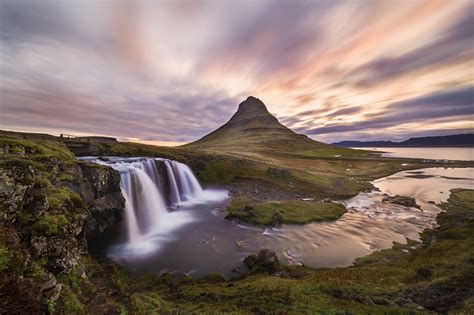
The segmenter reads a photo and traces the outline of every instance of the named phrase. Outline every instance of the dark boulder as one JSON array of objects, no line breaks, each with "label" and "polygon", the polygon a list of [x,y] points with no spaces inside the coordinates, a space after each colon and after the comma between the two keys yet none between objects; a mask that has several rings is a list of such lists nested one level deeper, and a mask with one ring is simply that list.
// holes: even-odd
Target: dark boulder
[{"label": "dark boulder", "polygon": [[420,209],[420,207],[416,202],[415,198],[397,195],[392,197],[390,196],[388,196],[383,199],[383,202],[385,202],[400,205],[406,207],[411,207]]},{"label": "dark boulder", "polygon": [[244,263],[249,270],[254,271],[273,273],[282,268],[281,267],[279,260],[275,252],[271,250],[267,249],[261,249],[257,255],[250,255],[244,258]]}]

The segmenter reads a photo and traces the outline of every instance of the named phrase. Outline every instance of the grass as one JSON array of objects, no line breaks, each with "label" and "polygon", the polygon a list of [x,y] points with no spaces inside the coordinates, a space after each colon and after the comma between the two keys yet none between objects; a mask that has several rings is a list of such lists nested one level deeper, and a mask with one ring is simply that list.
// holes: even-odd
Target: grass
[{"label": "grass", "polygon": [[59,233],[61,226],[65,225],[70,223],[64,214],[56,214],[58,215],[47,214],[39,219],[38,221],[33,224],[33,228],[36,232],[50,236],[56,235]]},{"label": "grass", "polygon": [[[439,215],[439,228],[423,234],[424,243],[394,244],[393,248],[359,259],[353,267],[332,269],[314,270],[305,267],[291,268],[287,267],[273,274],[257,273],[226,281],[217,274],[197,282],[187,278],[183,281],[170,277],[149,277],[145,279],[131,279],[119,266],[102,263],[85,263],[89,283],[74,276],[62,278],[64,286],[60,300],[54,304],[56,312],[68,314],[84,313],[89,309],[94,313],[119,312],[133,314],[172,313],[224,313],[247,314],[253,313],[330,314],[350,312],[356,314],[418,312],[417,306],[421,305],[430,310],[441,312],[448,310],[472,313],[474,300],[464,293],[471,292],[474,239],[473,234],[474,192],[466,190],[453,190],[449,202],[442,206],[448,211]],[[284,142],[271,141],[270,146],[281,146],[275,150],[242,150],[228,146],[222,149],[167,148],[127,143],[94,143],[104,155],[142,156],[159,156],[180,160],[190,165],[203,183],[211,185],[221,184],[231,188],[237,184],[251,188],[255,181],[291,196],[277,201],[269,197],[262,197],[259,193],[234,199],[231,205],[236,215],[244,215],[244,219],[257,224],[294,223],[336,219],[346,211],[341,205],[318,202],[322,198],[343,198],[355,195],[361,190],[369,188],[371,180],[402,170],[442,165],[407,159],[389,159],[369,156],[359,150],[323,147],[299,149]],[[13,148],[9,154],[0,156],[0,167],[32,167],[36,174],[34,180],[35,189],[46,194],[50,207],[35,223],[35,216],[24,212],[19,218],[19,228],[22,233],[32,227],[39,233],[49,236],[59,235],[63,226],[74,222],[74,214],[83,209],[81,198],[65,186],[75,173],[71,167],[78,163],[63,144],[50,140],[31,140],[2,137],[1,146],[7,144]],[[0,276],[5,277],[14,274],[25,283],[33,283],[31,277],[41,278],[43,265],[38,263],[25,269],[26,254],[11,244],[13,237],[6,237],[0,248]],[[302,196],[312,196],[316,201],[309,202],[301,201]],[[61,165],[59,172],[54,172],[54,166]],[[37,288],[31,285],[31,292],[37,292]],[[16,290],[10,295],[16,297]]]},{"label": "grass", "polygon": [[66,203],[70,202],[77,206],[81,206],[82,200],[79,194],[72,191],[68,188],[64,187],[56,188],[47,191],[47,198],[50,208],[54,210],[59,209]]},{"label": "grass", "polygon": [[[473,197],[474,191],[455,189],[452,193],[448,203],[441,205],[446,211],[438,216],[439,228],[424,233],[433,235],[424,244],[411,241],[404,245],[396,243],[393,248],[377,252],[367,257],[358,260],[354,267],[306,271],[302,278],[261,274],[254,274],[243,279],[212,283],[200,282],[188,282],[181,285],[175,284],[175,290],[166,289],[155,283],[154,290],[146,289],[147,304],[140,304],[140,312],[146,313],[159,305],[161,312],[207,313],[212,314],[226,313],[245,314],[265,313],[312,314],[335,314],[349,312],[353,314],[406,313],[415,314],[426,310],[440,312],[452,311],[458,313],[471,313],[473,304],[472,297],[473,264],[474,252],[474,234],[472,224],[474,218]],[[446,231],[461,231],[461,237],[454,238]],[[436,242],[430,241],[435,236]]]},{"label": "grass", "polygon": [[61,298],[62,304],[60,307],[60,313],[63,314],[86,314],[86,310],[84,305],[80,302],[77,296],[76,296],[66,285],[61,292]]},{"label": "grass", "polygon": [[166,147],[142,144],[141,143],[125,142],[101,142],[99,141],[92,144],[96,147],[100,155],[105,156],[132,156],[139,157],[141,156],[171,158],[169,159],[181,160],[184,158],[180,153],[180,149],[171,147]]},{"label": "grass", "polygon": [[301,155],[309,157],[365,157],[369,156],[374,153],[370,152],[372,151],[346,148],[333,147],[329,148],[324,148],[309,150],[301,152]]},{"label": "grass", "polygon": [[9,249],[5,246],[4,245],[0,245],[0,271],[7,269],[13,257],[13,255]]},{"label": "grass", "polygon": [[302,224],[317,221],[328,221],[335,220],[342,216],[346,211],[345,207],[341,204],[294,200],[288,200],[276,202],[259,202],[246,197],[238,197],[233,199],[227,210],[229,214],[227,218],[234,219],[238,219],[242,221],[260,225],[275,225],[283,223],[294,224]]},{"label": "grass", "polygon": [[69,160],[73,160],[74,156],[70,150],[63,144],[57,141],[39,140],[20,139],[0,138],[0,147],[9,146],[10,153],[7,155],[16,156],[24,156],[34,160],[39,160],[51,158],[55,158],[64,161]]}]

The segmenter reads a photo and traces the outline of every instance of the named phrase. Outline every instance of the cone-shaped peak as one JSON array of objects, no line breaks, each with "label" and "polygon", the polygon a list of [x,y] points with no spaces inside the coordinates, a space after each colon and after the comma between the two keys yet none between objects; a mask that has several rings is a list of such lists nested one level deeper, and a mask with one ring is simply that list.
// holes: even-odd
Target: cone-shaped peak
[{"label": "cone-shaped peak", "polygon": [[188,147],[218,148],[230,151],[239,150],[237,151],[267,150],[271,148],[273,150],[291,150],[295,149],[300,150],[322,146],[323,145],[305,136],[297,134],[280,123],[267,109],[264,103],[259,99],[250,95],[247,99],[240,103],[238,109],[228,122],[209,134],[194,142],[186,145]]},{"label": "cone-shaped peak", "polygon": [[257,107],[258,108],[266,109],[266,107],[264,103],[259,99],[255,97],[251,96],[250,95],[247,99],[239,104],[239,110],[244,109]]},{"label": "cone-shaped peak", "polygon": [[276,120],[268,111],[264,103],[259,99],[250,95],[247,99],[240,103],[237,112],[233,116],[230,121],[231,122],[244,119],[246,120],[251,119],[259,119],[270,116]]}]

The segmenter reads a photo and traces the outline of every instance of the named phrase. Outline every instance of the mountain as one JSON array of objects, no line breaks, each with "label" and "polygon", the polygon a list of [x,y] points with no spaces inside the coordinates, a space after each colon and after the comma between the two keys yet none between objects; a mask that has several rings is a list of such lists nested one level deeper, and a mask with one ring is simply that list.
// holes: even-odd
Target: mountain
[{"label": "mountain", "polygon": [[411,138],[402,142],[382,141],[344,141],[332,143],[334,145],[345,147],[474,147],[474,134],[459,134],[461,135],[438,136],[423,137]]},{"label": "mountain", "polygon": [[214,131],[208,134],[196,141],[185,145],[186,148],[193,148],[217,150],[232,151],[257,151],[270,149],[277,151],[297,151],[331,147],[330,145],[315,141],[302,134],[298,134],[281,124],[267,109],[264,103],[257,98],[250,96],[239,105],[237,112],[231,117],[229,121]]}]

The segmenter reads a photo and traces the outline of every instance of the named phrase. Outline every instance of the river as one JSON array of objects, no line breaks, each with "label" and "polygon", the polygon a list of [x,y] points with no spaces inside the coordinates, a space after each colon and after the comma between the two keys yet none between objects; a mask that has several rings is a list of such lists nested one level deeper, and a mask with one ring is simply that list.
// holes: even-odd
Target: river
[{"label": "river", "polygon": [[419,158],[423,159],[444,160],[457,160],[470,161],[474,160],[474,147],[421,147],[417,148],[409,147],[378,147],[376,148],[366,147],[364,148],[353,148],[356,149],[362,149],[367,150],[378,151],[383,152],[381,156],[388,157]]},{"label": "river", "polygon": [[[188,194],[198,194],[193,198],[156,210],[157,219],[138,207],[143,194],[157,193],[163,195],[163,190],[158,189],[153,192],[140,186],[136,187],[133,200],[128,198],[126,211],[131,211],[139,217],[133,221],[136,229],[140,229],[140,216],[149,215],[144,223],[155,222],[156,228],[136,233],[131,240],[129,216],[125,216],[123,225],[91,242],[90,249],[94,256],[110,259],[125,267],[134,275],[157,274],[168,272],[178,275],[186,274],[199,277],[211,272],[220,272],[230,277],[235,267],[243,267],[242,261],[244,257],[263,248],[269,248],[275,251],[284,264],[303,264],[314,268],[350,266],[357,257],[362,257],[374,251],[391,247],[394,242],[405,243],[407,238],[418,240],[420,232],[435,225],[437,215],[441,210],[434,204],[446,201],[452,188],[474,188],[474,168],[428,168],[401,172],[372,182],[380,191],[362,193],[348,200],[341,200],[348,210],[340,219],[330,222],[321,222],[302,225],[284,225],[272,228],[262,228],[224,220],[225,214],[224,210],[230,199],[224,190],[194,188],[195,192],[188,189]],[[122,179],[129,178],[128,184],[123,187],[130,185],[130,174],[135,166],[147,170],[143,165],[150,164],[151,159],[135,159],[102,162],[122,171]],[[414,197],[422,209],[408,208],[382,201],[387,194]],[[175,180],[179,191],[182,180],[178,175]],[[153,176],[158,177],[156,170],[147,169]],[[180,175],[180,166],[171,173]],[[160,202],[166,203],[166,196],[162,196]],[[137,176],[144,176],[141,170]]]}]

